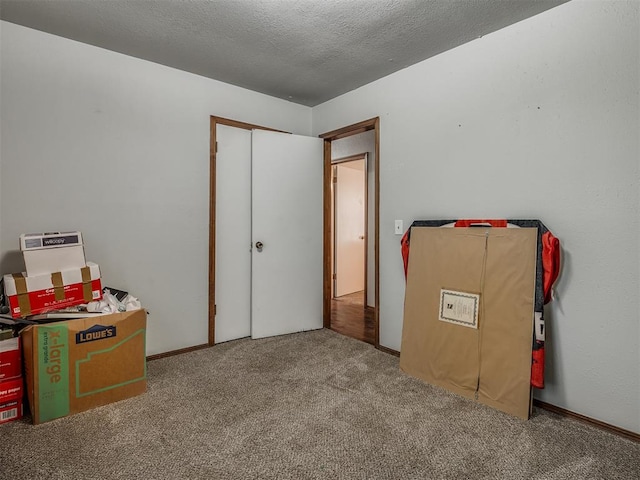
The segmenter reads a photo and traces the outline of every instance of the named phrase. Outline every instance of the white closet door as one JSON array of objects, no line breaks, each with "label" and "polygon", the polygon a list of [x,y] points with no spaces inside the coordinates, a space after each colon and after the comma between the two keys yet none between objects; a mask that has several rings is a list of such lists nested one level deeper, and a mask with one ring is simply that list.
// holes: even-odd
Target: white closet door
[{"label": "white closet door", "polygon": [[251,338],[259,338],[321,328],[323,324],[322,284],[323,280],[323,139],[255,130],[252,134],[252,261]]}]

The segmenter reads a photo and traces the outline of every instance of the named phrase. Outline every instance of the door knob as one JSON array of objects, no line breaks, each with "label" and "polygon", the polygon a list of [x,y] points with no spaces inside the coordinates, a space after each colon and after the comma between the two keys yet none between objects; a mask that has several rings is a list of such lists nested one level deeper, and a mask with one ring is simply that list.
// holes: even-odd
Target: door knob
[{"label": "door knob", "polygon": [[263,248],[263,243],[259,241],[255,243],[255,246],[258,252],[261,252]]}]

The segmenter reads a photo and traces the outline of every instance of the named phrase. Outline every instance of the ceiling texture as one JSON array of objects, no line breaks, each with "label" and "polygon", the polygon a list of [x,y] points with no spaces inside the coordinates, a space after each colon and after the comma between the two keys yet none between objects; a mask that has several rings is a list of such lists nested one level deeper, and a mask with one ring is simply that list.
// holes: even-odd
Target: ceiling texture
[{"label": "ceiling texture", "polygon": [[406,67],[559,5],[568,0],[0,0],[0,16],[3,20],[193,73],[308,106],[314,106]]}]

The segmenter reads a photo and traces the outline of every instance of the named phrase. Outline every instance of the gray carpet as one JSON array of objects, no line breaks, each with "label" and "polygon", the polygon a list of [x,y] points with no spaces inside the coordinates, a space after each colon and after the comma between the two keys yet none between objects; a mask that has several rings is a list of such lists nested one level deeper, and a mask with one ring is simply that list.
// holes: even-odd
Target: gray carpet
[{"label": "gray carpet", "polygon": [[399,371],[398,359],[327,329],[255,341],[246,339],[148,363],[149,391],[142,396],[34,427],[26,420],[0,426],[0,444],[3,449],[0,477],[4,479],[537,479],[638,479],[640,470],[640,444],[538,409],[528,423],[430,386]]}]

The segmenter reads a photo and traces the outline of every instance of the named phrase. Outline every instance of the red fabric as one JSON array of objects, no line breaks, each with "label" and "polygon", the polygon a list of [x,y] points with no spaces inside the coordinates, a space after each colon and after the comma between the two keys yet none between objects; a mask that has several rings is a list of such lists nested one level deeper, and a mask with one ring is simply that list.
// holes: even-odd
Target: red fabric
[{"label": "red fabric", "polygon": [[470,219],[460,219],[455,222],[455,227],[469,227],[473,225],[482,224],[488,224],[493,227],[502,228],[507,228],[507,220],[503,219],[492,219],[488,220]]},{"label": "red fabric", "polygon": [[559,274],[560,266],[560,243],[558,239],[551,234],[551,232],[547,232],[542,235],[543,250],[542,248],[542,261],[544,273],[543,276],[544,302],[546,304],[550,302],[552,298],[551,293],[551,289]]},{"label": "red fabric", "polygon": [[410,229],[408,229],[403,236],[401,240],[401,252],[403,260],[405,277],[405,281],[406,281],[408,269],[409,253],[409,241]]},{"label": "red fabric", "polygon": [[544,345],[541,345],[541,348],[535,349],[532,352],[531,380],[531,385],[536,388],[543,389],[544,387],[544,374],[545,354],[545,350]]}]

